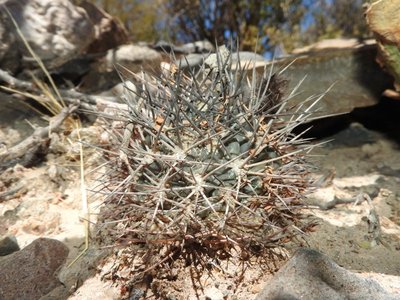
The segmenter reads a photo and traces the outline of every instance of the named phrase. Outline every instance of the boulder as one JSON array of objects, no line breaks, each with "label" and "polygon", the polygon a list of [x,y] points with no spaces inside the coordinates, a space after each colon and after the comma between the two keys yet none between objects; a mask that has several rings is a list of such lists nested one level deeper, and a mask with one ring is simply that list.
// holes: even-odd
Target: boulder
[{"label": "boulder", "polygon": [[148,70],[152,71],[156,70],[160,70],[160,66],[162,57],[159,52],[146,46],[129,44],[108,50],[104,58],[93,64],[91,70],[83,78],[79,86],[81,92],[95,94],[107,91],[122,81],[117,71],[123,74],[122,77],[128,80],[135,80],[134,75],[132,79],[132,73],[136,73],[142,70]]},{"label": "boulder", "polygon": [[94,4],[88,1],[81,1],[79,5],[80,7],[84,8],[94,26],[95,35],[93,40],[87,48],[86,51],[88,53],[95,53],[104,52],[110,49],[115,48],[124,44],[128,43],[128,33],[124,26],[118,20],[114,18],[103,10],[99,8]]},{"label": "boulder", "polygon": [[281,268],[271,280],[266,284],[264,289],[258,294],[255,300],[280,299],[305,299],[312,300],[322,299],[339,300],[350,299],[377,300],[392,300],[399,299],[399,295],[390,294],[386,291],[375,281],[371,279],[366,279],[339,266],[325,255],[315,250],[303,248],[297,251],[295,255],[291,258],[285,266]]},{"label": "boulder", "polygon": [[[55,65],[60,65],[77,54],[83,52],[94,39],[95,33],[93,25],[89,17],[84,9],[76,6],[70,0],[7,0],[2,3],[9,11],[15,20],[21,32],[30,45],[33,50],[43,61],[47,67],[51,67]],[[32,56],[17,33],[16,29],[9,17],[4,11],[0,23],[0,32],[6,38],[1,40],[2,45],[0,47],[3,53],[0,52],[0,67],[11,64],[22,67],[30,66],[33,62]],[[15,59],[19,56],[25,58],[21,61],[15,60],[11,62],[6,60],[10,55]]]},{"label": "boulder", "polygon": [[11,21],[4,10],[0,9],[0,67],[3,69],[13,73],[17,72],[20,66],[21,55],[20,51],[16,51],[15,45],[17,39],[15,35],[12,31],[13,26]]},{"label": "boulder", "polygon": [[60,268],[65,262],[69,252],[68,248],[62,243],[56,240],[45,238],[39,238],[23,249],[7,256],[0,260],[0,299],[29,299],[33,300],[38,299],[60,286],[61,284],[57,277],[58,272]]},{"label": "boulder", "polygon": [[159,65],[161,61],[161,54],[154,50],[146,46],[142,46],[130,44],[126,44],[114,49],[108,50],[106,57],[106,65],[108,69],[113,70],[116,65],[121,65],[125,67],[134,72],[140,70],[141,64],[150,64],[154,66]]},{"label": "boulder", "polygon": [[[355,108],[373,106],[379,102],[383,92],[387,89],[392,87],[393,81],[391,77],[383,71],[379,65],[375,60],[377,53],[377,45],[374,43],[360,43],[351,47],[338,45],[335,49],[331,43],[328,49],[327,47],[320,51],[315,51],[319,47],[314,47],[312,52],[295,55],[277,60],[273,65],[276,72],[290,65],[288,69],[283,72],[283,76],[289,81],[288,94],[303,80],[298,90],[297,94],[291,97],[293,103],[302,103],[309,97],[320,95],[325,92],[331,87],[329,91],[318,104],[314,109],[318,109],[321,115],[326,115],[338,113],[349,113]],[[263,72],[264,68],[260,66],[259,73]]]},{"label": "boulder", "polygon": [[[291,103],[300,105],[310,97],[315,99],[320,95],[327,92],[319,103],[314,108],[319,112],[314,116],[322,116],[339,113],[349,113],[356,108],[372,106],[378,104],[384,90],[392,87],[393,80],[388,74],[384,72],[375,60],[377,49],[376,43],[370,40],[362,43],[352,40],[330,40],[313,45],[300,51],[295,55],[278,59],[272,62],[265,59],[260,55],[248,52],[239,52],[240,63],[242,67],[247,67],[250,76],[254,66],[260,76],[264,73],[266,67],[267,75],[271,67],[274,74],[286,68],[282,74],[283,78],[288,80],[287,96],[302,82],[296,93],[290,96]],[[175,64],[184,68],[195,68],[200,66],[203,62],[216,61],[216,54],[190,54],[179,58]],[[238,64],[238,53],[232,53],[232,67],[236,68]]]}]

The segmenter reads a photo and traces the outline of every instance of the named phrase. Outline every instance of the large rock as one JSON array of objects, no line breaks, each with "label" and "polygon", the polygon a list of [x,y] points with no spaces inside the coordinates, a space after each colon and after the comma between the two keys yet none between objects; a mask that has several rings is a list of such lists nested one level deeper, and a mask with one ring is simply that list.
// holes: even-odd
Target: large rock
[{"label": "large rock", "polygon": [[151,72],[160,70],[160,66],[162,57],[160,53],[146,46],[127,44],[116,48],[108,50],[105,57],[101,59],[93,65],[90,71],[82,80],[79,86],[81,92],[94,94],[106,91],[121,82],[121,79],[116,70],[117,70],[121,73],[123,77],[129,80],[138,79],[133,76],[132,78],[132,73],[136,73],[142,70],[151,70]]},{"label": "large rock", "polygon": [[202,40],[204,41],[197,41],[192,43],[188,43],[181,46],[180,48],[181,48],[183,53],[210,53],[215,51],[215,49],[214,45],[207,40]]},{"label": "large rock", "polygon": [[348,299],[349,300],[392,300],[399,299],[399,295],[394,295],[387,292],[375,281],[371,279],[366,279],[339,266],[328,257],[315,250],[309,249],[300,249],[284,267],[267,283],[265,287],[257,296],[255,300],[280,299],[296,300],[297,299],[317,300],[321,299],[340,300]]},{"label": "large rock", "polygon": [[[15,49],[14,45],[15,45],[17,39],[15,35],[12,31],[12,24],[9,18],[4,10],[0,9],[0,66],[3,69],[15,73],[19,69],[21,57],[21,53]],[[4,5],[0,2],[0,8]]]},{"label": "large rock", "polygon": [[[25,38],[29,43],[33,50],[44,62],[47,66],[60,65],[77,54],[83,52],[86,48],[93,40],[95,36],[95,32],[92,22],[83,8],[73,5],[71,1],[67,0],[6,0],[1,2],[1,6],[6,6],[17,23],[20,30]],[[32,62],[31,55],[18,35],[15,28],[7,14],[2,9],[2,17],[0,23],[0,37],[2,37],[0,48],[0,67],[12,65],[15,72],[16,66],[23,67],[28,65]],[[26,58],[21,61],[17,59],[20,56]],[[10,57],[15,59],[10,62]]]},{"label": "large rock", "polygon": [[93,24],[94,24],[95,37],[86,50],[87,53],[93,53],[104,52],[110,49],[115,48],[128,42],[128,33],[124,26],[117,20],[103,10],[99,8],[94,4],[88,1],[81,1],[79,6],[84,8]]},{"label": "large rock", "polygon": [[126,44],[114,49],[108,50],[106,57],[106,65],[109,69],[113,70],[117,65],[121,65],[125,67],[134,72],[139,71],[143,64],[150,64],[154,66],[159,66],[161,59],[161,54],[154,50],[146,46],[142,46],[130,44]]},{"label": "large rock", "polygon": [[[317,47],[312,48],[314,52],[308,53],[304,53],[294,56],[281,59],[275,62],[274,67],[277,71],[291,65],[283,74],[289,81],[289,86],[288,93],[290,93],[299,82],[304,79],[303,83],[299,87],[297,95],[291,96],[292,102],[301,103],[307,98],[324,93],[333,85],[331,89],[323,98],[315,108],[319,109],[321,115],[325,115],[335,113],[346,113],[351,112],[354,108],[372,106],[377,104],[380,100],[381,96],[384,91],[392,86],[393,79],[382,70],[375,60],[377,52],[377,46],[368,42],[349,47],[340,47],[334,48],[332,44],[327,48],[317,52]],[[263,72],[262,67],[258,71]]]},{"label": "large rock", "polygon": [[[291,103],[300,105],[308,98],[316,98],[330,89],[315,107],[322,116],[337,113],[349,113],[355,108],[375,105],[379,102],[383,92],[392,86],[393,79],[384,72],[375,60],[377,52],[377,44],[371,40],[361,43],[351,39],[349,40],[329,40],[298,50],[297,54],[287,57],[281,58],[271,62],[256,54],[248,52],[233,53],[232,58],[233,69],[238,66],[238,55],[240,60],[241,67],[247,67],[250,75],[254,66],[260,76],[266,67],[269,74],[269,68],[273,67],[273,74],[286,68],[282,75],[289,82],[286,96],[290,95]],[[197,68],[204,60],[208,60],[216,54],[190,54],[177,60],[176,64],[184,68]],[[289,95],[301,81],[302,83],[295,94]]]},{"label": "large rock", "polygon": [[57,272],[66,260],[69,250],[64,244],[56,240],[44,238],[39,238],[23,249],[5,257],[0,260],[0,299],[15,300],[29,299],[32,300],[38,299],[50,292],[61,284],[57,277]]}]

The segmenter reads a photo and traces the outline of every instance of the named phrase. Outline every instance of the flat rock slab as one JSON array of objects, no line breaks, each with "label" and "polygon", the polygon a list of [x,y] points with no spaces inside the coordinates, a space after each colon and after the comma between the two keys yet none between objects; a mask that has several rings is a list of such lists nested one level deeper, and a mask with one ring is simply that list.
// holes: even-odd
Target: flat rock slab
[{"label": "flat rock slab", "polygon": [[342,300],[392,300],[399,299],[399,295],[394,295],[387,292],[375,281],[371,279],[366,279],[339,266],[327,256],[313,249],[300,249],[278,273],[267,283],[265,287],[257,296],[255,300],[280,299],[291,300],[302,299],[315,300],[319,299]]},{"label": "flat rock slab", "polygon": [[[377,104],[384,90],[392,87],[393,79],[381,69],[379,65],[375,62],[377,52],[376,45],[366,45],[358,48],[336,49],[329,50],[297,56],[296,60],[288,70],[284,72],[284,76],[289,80],[289,92],[306,76],[307,76],[299,89],[300,94],[293,98],[294,102],[300,102],[313,95],[318,95],[327,91],[329,87],[333,85],[332,89],[325,95],[323,99],[318,105],[322,115],[334,113],[346,113],[351,111],[357,107],[362,107],[371,106]],[[281,67],[283,63],[289,64],[294,58],[289,58],[277,63]]]},{"label": "flat rock slab", "polygon": [[52,290],[60,285],[57,275],[59,269],[65,261],[68,255],[69,250],[63,243],[56,240],[45,238],[39,238],[23,249],[5,257],[0,260],[0,300],[21,300],[26,299],[33,300],[41,298]]}]

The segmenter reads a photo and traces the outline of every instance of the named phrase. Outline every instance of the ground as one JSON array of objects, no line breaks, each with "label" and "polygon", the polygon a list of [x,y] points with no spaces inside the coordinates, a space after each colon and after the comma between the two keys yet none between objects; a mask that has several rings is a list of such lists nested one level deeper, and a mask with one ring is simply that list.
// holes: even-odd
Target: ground
[{"label": "ground", "polygon": [[[314,232],[305,236],[304,246],[308,245],[325,253],[343,267],[375,278],[390,291],[400,293],[400,197],[399,187],[400,177],[399,143],[385,132],[368,129],[362,124],[353,122],[348,126],[335,134],[318,139],[312,143],[327,142],[314,150],[312,158],[315,166],[314,177],[321,178],[319,188],[309,195],[307,202],[311,206],[304,212],[311,214],[320,223]],[[71,249],[67,264],[72,262],[83,248],[85,233],[82,218],[78,143],[74,132],[67,135],[61,131],[54,136],[46,161],[32,168],[14,167],[0,174],[0,193],[22,183],[25,187],[12,196],[0,202],[0,235],[14,234],[22,248],[38,237],[48,237],[61,240]],[[56,293],[57,297],[66,297],[67,292],[76,292],[68,299],[116,299],[119,290],[111,287],[111,281],[99,282],[100,275],[90,278],[98,272],[105,277],[113,259],[100,260],[107,252],[91,249],[71,267],[62,269],[60,276],[67,286]],[[205,274],[201,279],[207,299],[252,299],[272,275],[255,264],[249,267],[243,278],[240,271],[229,265],[227,275],[214,269],[213,278]],[[153,283],[153,291],[168,299],[197,299],[192,287],[190,269],[174,270],[173,279],[158,280]],[[93,168],[100,158],[90,147],[85,147],[86,169],[86,185],[94,184],[97,170]],[[82,132],[83,139],[90,143],[101,139],[101,128],[91,125]],[[2,141],[16,141],[21,137],[17,130],[1,124],[0,135]],[[101,205],[101,197],[93,197],[89,192],[92,224],[96,221],[96,215]],[[286,252],[290,256],[299,245],[291,245]],[[279,262],[272,269],[278,270],[283,262]],[[374,218],[378,217],[381,222],[375,223]],[[137,288],[136,293],[140,296],[141,290]]]}]

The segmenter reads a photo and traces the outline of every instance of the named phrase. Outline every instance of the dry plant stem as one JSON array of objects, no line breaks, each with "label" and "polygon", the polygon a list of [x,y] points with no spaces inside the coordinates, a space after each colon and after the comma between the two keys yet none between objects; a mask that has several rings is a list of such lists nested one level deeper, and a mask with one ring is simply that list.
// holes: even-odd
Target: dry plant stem
[{"label": "dry plant stem", "polygon": [[26,183],[22,180],[21,180],[17,182],[19,183],[14,184],[14,186],[10,188],[6,191],[0,193],[0,203],[8,200],[12,198],[17,194],[21,195],[22,194],[26,193],[27,191]]},{"label": "dry plant stem", "polygon": [[[66,101],[76,103],[78,99],[81,101],[81,105],[86,109],[93,110],[92,104],[100,107],[108,107],[120,109],[127,110],[127,106],[125,104],[117,103],[118,99],[117,97],[108,97],[84,94],[73,90],[58,89],[60,95]],[[1,86],[2,89],[7,91],[16,93],[24,95],[23,91],[32,92],[39,94],[43,94],[41,90],[37,88],[30,82],[18,79],[7,72],[0,69],[0,81],[6,82],[10,87]]]},{"label": "dry plant stem", "polygon": [[32,135],[27,138],[11,148],[5,153],[0,154],[0,163],[4,163],[8,160],[14,160],[24,156],[27,152],[32,151],[33,148],[44,139],[49,137],[52,131],[56,129],[61,126],[65,119],[69,116],[77,109],[77,105],[70,105],[70,106],[63,108],[59,114],[52,118],[50,122],[49,126],[36,128]]},{"label": "dry plant stem", "polygon": [[85,246],[81,253],[68,265],[68,269],[70,267],[79,259],[86,253],[89,248],[90,221],[90,213],[87,196],[87,190],[85,180],[84,169],[85,171],[84,164],[84,154],[81,137],[80,132],[81,127],[79,123],[77,123],[77,131],[79,140],[80,150],[80,185],[82,205],[83,218],[84,224],[85,242]]},{"label": "dry plant stem", "polygon": [[4,6],[4,10],[6,11],[12,22],[19,36],[22,40],[25,46],[28,51],[32,56],[33,60],[34,59],[46,76],[54,90],[54,91],[57,96],[57,102],[58,102],[64,106],[66,106],[65,105],[62,98],[59,93],[55,84],[53,80],[40,57],[35,53],[29,44],[19,27],[18,24],[11,13],[6,6]]},{"label": "dry plant stem", "polygon": [[127,153],[128,147],[133,131],[134,127],[132,123],[131,123],[127,125],[124,132],[123,139],[120,149],[120,160],[125,164],[128,169],[130,174],[132,175],[134,172],[129,163]]},{"label": "dry plant stem", "polygon": [[10,86],[20,88],[18,89],[28,90],[28,91],[33,89],[31,82],[21,80],[13,76],[7,72],[1,69],[0,70],[0,80],[5,82],[9,84]]}]

